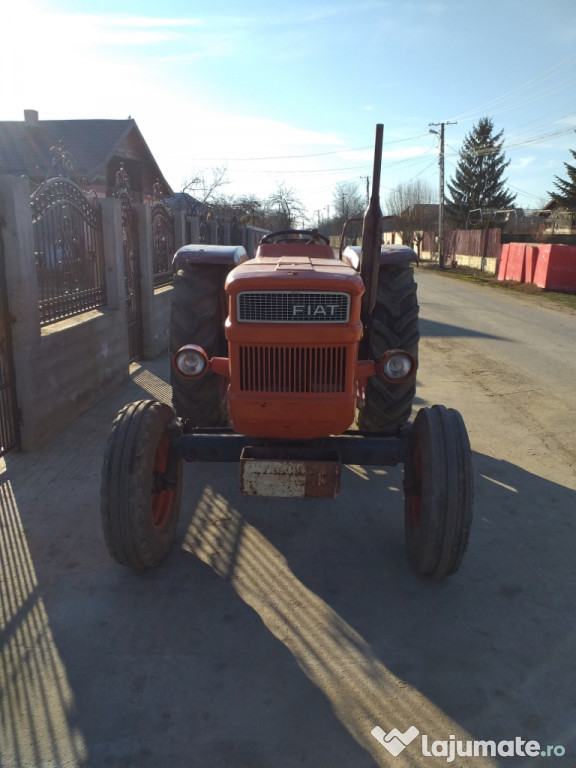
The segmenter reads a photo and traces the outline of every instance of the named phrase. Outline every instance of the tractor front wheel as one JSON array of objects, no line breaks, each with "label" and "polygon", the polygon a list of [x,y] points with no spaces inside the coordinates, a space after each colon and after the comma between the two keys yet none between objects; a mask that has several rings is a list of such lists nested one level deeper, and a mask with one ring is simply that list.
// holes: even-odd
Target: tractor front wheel
[{"label": "tractor front wheel", "polygon": [[410,454],[404,468],[405,512],[405,534],[408,558],[417,573],[440,579],[457,571],[467,548],[472,520],[473,485],[473,471],[470,444],[463,420],[458,411],[437,405],[419,410],[412,428]]},{"label": "tractor front wheel", "polygon": [[173,455],[169,429],[175,423],[175,414],[171,406],[152,400],[144,400],[128,404],[121,409],[114,421],[105,451],[101,483],[101,512],[104,537],[111,556],[121,564],[141,569],[155,566],[167,555],[174,538],[178,521],[182,487],[182,459]]}]

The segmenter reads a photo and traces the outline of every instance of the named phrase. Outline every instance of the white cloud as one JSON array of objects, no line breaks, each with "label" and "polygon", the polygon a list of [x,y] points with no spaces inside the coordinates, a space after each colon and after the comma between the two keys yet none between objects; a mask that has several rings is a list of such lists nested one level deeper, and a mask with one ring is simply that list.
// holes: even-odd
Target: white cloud
[{"label": "white cloud", "polygon": [[536,159],[532,156],[527,156],[519,158],[515,158],[511,164],[511,168],[514,170],[521,170],[526,168],[533,164]]}]

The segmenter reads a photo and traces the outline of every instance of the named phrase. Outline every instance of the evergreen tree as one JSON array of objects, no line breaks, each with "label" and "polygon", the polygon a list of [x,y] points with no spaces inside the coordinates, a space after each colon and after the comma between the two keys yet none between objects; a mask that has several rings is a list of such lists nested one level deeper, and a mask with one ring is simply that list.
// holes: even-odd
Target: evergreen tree
[{"label": "evergreen tree", "polygon": [[482,118],[466,137],[459,154],[459,160],[453,179],[447,184],[452,199],[446,201],[446,209],[448,216],[458,224],[465,224],[469,211],[476,209],[500,210],[511,207],[516,197],[505,189],[506,180],[502,176],[510,161],[506,162],[502,148],[503,142],[503,131],[493,136],[493,121],[489,118]]},{"label": "evergreen tree", "polygon": [[[551,199],[563,207],[570,209],[576,209],[576,167],[565,162],[564,164],[568,174],[568,179],[564,180],[556,176],[555,186],[560,192],[549,192]],[[576,158],[576,151],[569,150],[575,160]]]}]

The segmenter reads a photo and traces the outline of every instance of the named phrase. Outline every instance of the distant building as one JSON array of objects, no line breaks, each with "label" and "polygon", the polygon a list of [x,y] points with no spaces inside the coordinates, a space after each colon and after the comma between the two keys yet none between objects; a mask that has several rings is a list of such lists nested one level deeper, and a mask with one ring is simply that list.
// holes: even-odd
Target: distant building
[{"label": "distant building", "polygon": [[67,120],[40,120],[37,110],[24,110],[24,121],[0,121],[0,174],[28,177],[34,188],[47,179],[56,176],[69,177],[89,192],[93,192],[100,197],[112,197],[118,188],[128,188],[133,202],[148,202],[173,196],[173,191],[160,170],[134,119],[117,120],[105,119]]},{"label": "distant building", "polygon": [[165,204],[173,210],[183,213],[187,216],[206,216],[212,208],[208,205],[201,202],[186,192],[176,192],[172,197],[168,197],[164,200]]},{"label": "distant building", "polygon": [[513,208],[500,210],[490,209],[474,209],[469,212],[466,223],[466,229],[476,229],[497,228],[507,233],[542,235],[569,234],[573,232],[574,221],[576,217],[575,212],[562,208],[554,203],[550,203],[543,209],[531,209]]}]

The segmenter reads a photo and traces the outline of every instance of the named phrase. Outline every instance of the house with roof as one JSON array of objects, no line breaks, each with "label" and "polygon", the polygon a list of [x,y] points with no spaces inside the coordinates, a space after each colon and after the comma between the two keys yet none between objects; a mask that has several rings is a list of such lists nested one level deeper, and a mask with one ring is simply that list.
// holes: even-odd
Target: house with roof
[{"label": "house with roof", "polygon": [[114,190],[121,188],[128,189],[133,203],[151,202],[155,199],[172,197],[173,193],[145,141],[134,119],[115,120],[111,119],[41,120],[36,110],[24,110],[24,121],[0,121],[0,174],[28,177],[33,187],[54,176],[66,176],[99,197],[114,197]]}]

